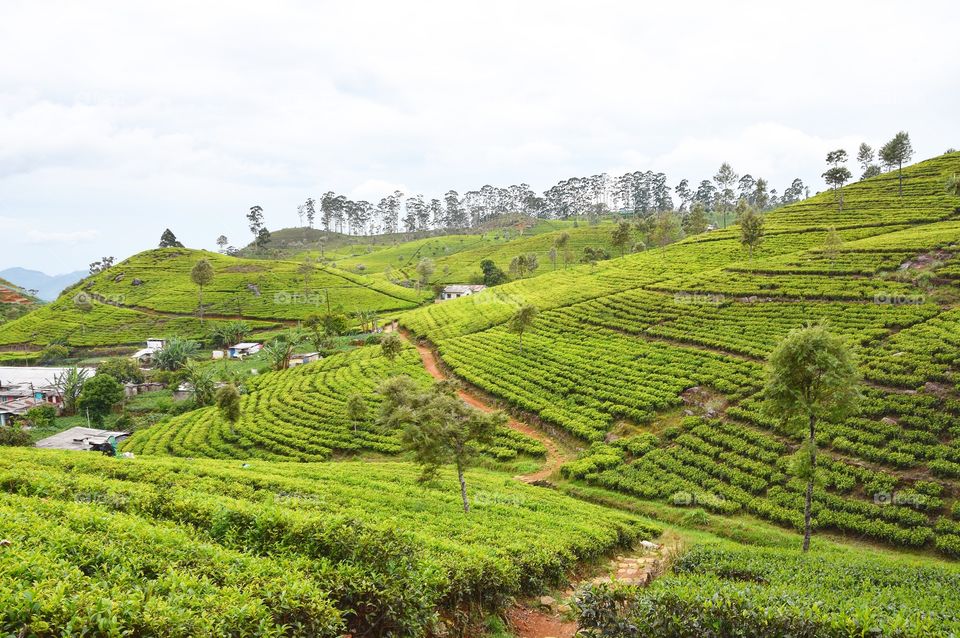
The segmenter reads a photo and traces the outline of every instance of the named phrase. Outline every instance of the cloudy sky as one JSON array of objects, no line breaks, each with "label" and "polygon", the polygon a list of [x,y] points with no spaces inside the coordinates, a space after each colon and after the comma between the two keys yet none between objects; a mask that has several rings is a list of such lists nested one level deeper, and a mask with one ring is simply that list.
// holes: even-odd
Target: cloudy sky
[{"label": "cloudy sky", "polygon": [[167,225],[189,246],[211,248],[221,232],[238,246],[249,240],[243,216],[250,205],[261,204],[270,228],[295,225],[297,202],[329,190],[374,200],[393,188],[435,196],[447,190],[526,182],[539,191],[568,176],[650,169],[667,173],[671,182],[708,178],[723,160],[739,171],[766,177],[779,190],[797,175],[820,190],[823,155],[832,148],[882,143],[900,129],[909,130],[919,159],[960,145],[960,62],[956,41],[956,8],[951,1],[712,2],[546,1],[423,2],[367,0],[363,2],[63,2],[0,0],[0,269],[17,265],[55,273],[81,268],[102,255],[126,256],[155,245]]}]

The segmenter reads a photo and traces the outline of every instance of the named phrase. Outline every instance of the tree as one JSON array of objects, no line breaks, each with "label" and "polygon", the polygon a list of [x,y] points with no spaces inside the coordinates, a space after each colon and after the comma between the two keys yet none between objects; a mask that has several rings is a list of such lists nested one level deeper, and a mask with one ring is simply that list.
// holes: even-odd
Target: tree
[{"label": "tree", "polygon": [[839,210],[843,210],[843,193],[842,188],[845,183],[851,179],[852,175],[850,171],[844,165],[847,160],[847,153],[842,148],[828,153],[826,161],[830,167],[821,175],[832,188],[838,201]]},{"label": "tree", "polygon": [[702,233],[706,231],[708,224],[708,220],[705,207],[700,201],[693,204],[689,214],[684,220],[684,224],[683,229],[687,235],[694,235]]},{"label": "tree", "polygon": [[400,355],[403,349],[403,343],[399,335],[394,332],[390,332],[383,336],[380,343],[382,355],[392,362]]},{"label": "tree", "polygon": [[221,417],[232,424],[236,423],[239,419],[241,414],[240,395],[238,388],[233,384],[229,384],[220,388],[216,393],[215,402]]},{"label": "tree", "polygon": [[123,387],[110,375],[97,375],[85,383],[77,401],[77,406],[88,415],[92,423],[99,426],[103,424],[104,418],[124,397]]},{"label": "tree", "polygon": [[632,231],[630,223],[626,221],[620,221],[615,228],[612,233],[611,241],[613,246],[619,248],[622,256],[625,254],[626,247],[630,244]]},{"label": "tree", "polygon": [[857,161],[860,165],[862,169],[861,180],[876,176],[880,173],[880,168],[874,163],[874,149],[866,143],[861,143],[858,150]]},{"label": "tree", "polygon": [[539,311],[537,307],[531,304],[523,304],[513,315],[508,323],[508,327],[509,331],[519,336],[519,351],[523,353],[523,347],[522,342],[524,333],[531,327]]},{"label": "tree", "polygon": [[101,273],[112,267],[115,261],[114,257],[110,256],[108,257],[103,257],[101,260],[93,262],[89,265],[89,275],[95,275]]},{"label": "tree", "polygon": [[368,406],[362,394],[358,393],[352,393],[346,404],[346,415],[348,419],[353,425],[354,432],[356,432],[360,424],[366,421],[368,414]]},{"label": "tree", "polygon": [[303,341],[303,335],[295,331],[290,331],[279,335],[263,347],[263,351],[270,362],[272,367],[276,371],[281,371],[289,368],[290,360],[294,353],[295,348]]},{"label": "tree", "polygon": [[264,216],[262,207],[258,205],[254,205],[249,210],[246,216],[248,222],[248,226],[250,231],[256,240],[260,232],[264,226],[263,222]]},{"label": "tree", "polygon": [[54,375],[54,385],[62,399],[64,408],[64,415],[71,415],[75,413],[77,401],[89,376],[88,369],[73,367]]},{"label": "tree", "polygon": [[662,249],[667,245],[680,239],[682,235],[682,230],[678,216],[671,211],[666,211],[657,214],[653,227],[650,233],[650,239],[654,244]]},{"label": "tree", "polygon": [[305,260],[298,266],[297,273],[303,276],[304,284],[304,294],[309,295],[309,288],[310,280],[315,272],[317,267],[311,262],[309,258],[305,258]]},{"label": "tree", "polygon": [[265,228],[260,228],[256,236],[255,243],[258,250],[263,250],[271,240],[271,233]]},{"label": "tree", "polygon": [[903,194],[903,175],[902,168],[904,163],[909,163],[913,155],[912,145],[908,133],[904,131],[900,131],[888,142],[882,146],[879,152],[880,159],[889,167],[898,166],[898,191],[901,198]]},{"label": "tree", "polygon": [[191,271],[191,281],[198,286],[198,307],[201,327],[203,324],[204,311],[203,304],[203,287],[211,283],[215,274],[212,266],[209,261],[205,259],[201,259],[194,266]]},{"label": "tree", "polygon": [[509,280],[505,272],[500,268],[490,259],[485,259],[480,262],[483,284],[488,287],[498,285],[504,283]]},{"label": "tree", "polygon": [[741,244],[748,248],[749,254],[749,259],[752,260],[753,251],[762,242],[764,235],[764,216],[756,210],[753,206],[747,205],[746,209],[740,214],[739,219],[741,234]]},{"label": "tree", "polygon": [[243,342],[245,338],[252,330],[250,324],[242,320],[236,320],[225,323],[220,323],[216,325],[210,333],[210,337],[214,345],[220,347],[228,347],[235,344]]},{"label": "tree", "polygon": [[228,238],[224,235],[220,235],[216,240],[216,243],[221,253],[226,253],[226,247],[228,246],[229,242]]},{"label": "tree", "polygon": [[316,202],[313,197],[308,197],[303,206],[304,213],[306,218],[308,227],[312,229],[313,228],[316,212]]},{"label": "tree", "polygon": [[724,162],[713,179],[717,187],[715,196],[717,203],[717,209],[722,213],[723,227],[725,228],[727,224],[727,214],[732,209],[735,195],[733,185],[738,182],[738,175],[732,169],[729,163]]},{"label": "tree", "polygon": [[767,365],[764,393],[766,411],[786,423],[805,418],[808,429],[801,470],[807,482],[804,516],[804,530],[803,551],[808,551],[810,546],[812,501],[816,469],[816,428],[818,421],[824,419],[835,421],[845,417],[854,411],[860,396],[859,386],[860,378],[854,358],[844,341],[831,333],[821,324],[794,330],[780,343],[770,356]]},{"label": "tree", "polygon": [[163,348],[154,354],[154,364],[159,370],[174,371],[178,370],[184,366],[190,358],[196,356],[199,351],[199,345],[196,341],[188,340],[177,337],[174,337],[167,340]]},{"label": "tree", "polygon": [[144,379],[144,375],[134,359],[127,357],[119,357],[105,360],[97,366],[97,375],[107,375],[111,376],[121,384],[128,383],[143,383]]},{"label": "tree", "polygon": [[822,252],[830,261],[833,267],[836,257],[838,256],[843,244],[842,239],[834,227],[831,226],[828,230],[824,242]]},{"label": "tree", "polygon": [[216,386],[216,381],[214,377],[214,370],[209,365],[193,360],[186,360],[182,367],[184,380],[193,387],[194,397],[193,395],[194,402],[197,407],[203,407],[209,405],[215,400]]},{"label": "tree", "polygon": [[74,306],[81,314],[81,329],[83,335],[85,333],[87,321],[85,316],[89,314],[94,310],[94,305],[92,297],[88,294],[84,292],[79,292],[73,299]]},{"label": "tree", "polygon": [[416,266],[416,270],[419,276],[418,283],[420,286],[424,286],[428,284],[430,278],[435,270],[435,264],[433,260],[425,257],[420,260]]},{"label": "tree", "polygon": [[945,189],[947,194],[956,197],[960,197],[960,174],[955,173],[950,177],[946,181]]},{"label": "tree", "polygon": [[529,253],[516,256],[511,261],[509,268],[510,273],[514,276],[521,279],[534,272],[539,266],[537,255],[533,253]]},{"label": "tree", "polygon": [[161,235],[159,246],[161,248],[184,248],[183,244],[179,242],[173,232],[168,228]]},{"label": "tree", "polygon": [[435,478],[441,466],[451,464],[455,466],[459,482],[463,510],[466,515],[470,510],[465,473],[477,452],[478,446],[490,443],[498,429],[504,426],[508,418],[501,412],[488,414],[472,408],[457,396],[457,386],[450,382],[439,382],[425,391],[407,376],[390,378],[377,390],[382,397],[380,423],[388,429],[402,429],[403,446],[413,453],[416,461],[422,468],[420,480],[425,481]]}]

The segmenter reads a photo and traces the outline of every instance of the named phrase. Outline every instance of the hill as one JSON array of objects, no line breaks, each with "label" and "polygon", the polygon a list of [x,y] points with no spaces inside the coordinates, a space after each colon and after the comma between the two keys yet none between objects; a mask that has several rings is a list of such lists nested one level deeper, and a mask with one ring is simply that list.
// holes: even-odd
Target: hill
[{"label": "hill", "polygon": [[[821,319],[855,345],[867,383],[861,413],[847,421],[823,425],[819,439],[826,451],[825,485],[818,489],[815,526],[903,547],[934,548],[948,555],[960,555],[960,525],[953,519],[960,475],[960,412],[956,269],[960,252],[959,199],[944,194],[945,177],[960,170],[960,154],[953,153],[907,168],[904,197],[898,197],[895,172],[845,187],[843,211],[829,192],[766,215],[766,237],[751,261],[734,228],[695,236],[667,247],[498,287],[474,296],[406,313],[401,323],[436,346],[444,361],[456,374],[511,405],[592,444],[564,473],[580,482],[670,503],[677,499],[718,513],[748,513],[795,528],[802,513],[801,483],[788,474],[789,457],[803,437],[761,411],[763,359],[791,329]],[[505,323],[520,303],[534,303],[541,311],[520,349]],[[825,245],[829,228],[835,228],[843,245]]]},{"label": "hill", "polygon": [[56,299],[64,289],[83,279],[88,274],[84,271],[79,271],[53,276],[38,271],[21,268],[10,268],[0,272],[0,278],[8,280],[25,290],[36,290],[38,298],[48,302]]},{"label": "hill", "polygon": [[[363,452],[394,455],[402,451],[400,432],[384,430],[376,421],[380,400],[374,390],[390,376],[406,375],[424,384],[430,381],[414,349],[409,347],[394,361],[387,360],[376,345],[335,355],[316,363],[288,370],[260,375],[246,383],[247,393],[241,397],[241,419],[233,424],[226,421],[215,407],[200,408],[138,433],[124,444],[124,449],[135,453],[217,458],[316,461],[328,460],[335,454]],[[504,461],[513,460],[519,455],[543,457],[543,444],[503,427],[492,444],[483,448],[488,455]],[[367,417],[361,424],[347,419],[346,403],[352,394],[361,394],[368,404]]]},{"label": "hill", "polygon": [[0,595],[0,629],[6,634],[51,635],[66,626],[95,635],[238,635],[357,636],[422,635],[443,617],[453,620],[462,608],[500,608],[509,596],[559,582],[573,565],[659,533],[658,528],[637,518],[505,479],[500,474],[476,469],[467,476],[478,497],[469,517],[462,515],[455,475],[445,471],[434,483],[417,483],[418,468],[402,463],[281,464],[261,462],[244,463],[160,458],[116,460],[96,455],[33,450],[9,451],[0,458],[0,570],[5,576]]},{"label": "hill", "polygon": [[[72,347],[132,346],[151,336],[201,337],[218,322],[241,318],[252,322],[252,327],[263,329],[295,321],[330,308],[350,313],[360,309],[384,313],[413,308],[424,298],[422,294],[390,283],[318,264],[305,274],[300,263],[280,260],[242,259],[203,251],[169,248],[147,251],[134,256],[99,274],[89,277],[53,302],[16,321],[0,326],[0,350],[34,350],[54,342],[62,342]],[[189,276],[191,269],[200,259],[208,259],[215,271],[214,281],[203,291],[204,313],[211,325],[202,329],[197,317],[198,289]],[[89,310],[76,303],[77,295],[93,304]]]}]

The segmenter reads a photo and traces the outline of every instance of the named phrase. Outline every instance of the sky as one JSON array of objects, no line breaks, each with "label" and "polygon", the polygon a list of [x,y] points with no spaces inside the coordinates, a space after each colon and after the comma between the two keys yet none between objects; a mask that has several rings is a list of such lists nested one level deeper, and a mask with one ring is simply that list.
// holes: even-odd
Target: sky
[{"label": "sky", "polygon": [[764,177],[780,192],[796,176],[821,191],[825,152],[842,146],[852,154],[863,140],[877,147],[901,130],[909,131],[919,160],[960,146],[960,58],[956,51],[956,6],[949,1],[712,2],[503,1],[225,2],[65,2],[0,0],[0,269],[17,266],[57,273],[80,269],[103,256],[124,257],[155,246],[167,226],[189,247],[213,249],[220,233],[239,247],[251,239],[243,216],[252,204],[262,205],[269,229],[297,225],[296,204],[329,190],[374,202],[392,189],[434,197],[447,191],[526,182],[539,192],[567,177],[641,170],[663,171],[671,181],[708,179],[725,160],[737,171]]}]

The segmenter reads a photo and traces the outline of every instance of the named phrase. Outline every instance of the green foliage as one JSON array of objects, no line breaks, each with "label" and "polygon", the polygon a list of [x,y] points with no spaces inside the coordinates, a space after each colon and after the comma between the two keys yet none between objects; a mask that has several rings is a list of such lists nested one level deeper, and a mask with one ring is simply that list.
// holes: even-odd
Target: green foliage
[{"label": "green foliage", "polygon": [[386,334],[382,337],[379,344],[383,355],[392,362],[399,356],[403,349],[403,342],[399,335],[394,332]]},{"label": "green foliage", "polygon": [[[246,392],[240,396],[241,412],[238,422],[231,424],[213,407],[197,409],[182,402],[185,412],[150,428],[136,432],[122,448],[140,455],[166,455],[231,459],[259,459],[279,461],[328,461],[335,453],[354,453],[366,451],[395,456],[402,451],[401,430],[380,428],[371,418],[361,423],[349,420],[346,405],[351,395],[360,394],[366,400],[370,414],[376,414],[379,403],[378,386],[391,376],[406,375],[425,385],[431,381],[414,349],[401,343],[400,353],[392,360],[384,356],[380,346],[365,347],[327,357],[318,362],[290,369],[247,377],[244,381]],[[542,458],[545,452],[542,444],[506,428],[498,429],[494,443],[482,447],[482,452],[489,457],[509,461],[520,455]]]},{"label": "green foliage", "polygon": [[439,382],[424,390],[409,377],[399,376],[386,380],[377,392],[383,397],[380,410],[380,423],[388,429],[402,429],[403,447],[411,452],[422,469],[421,482],[435,479],[443,465],[453,464],[457,470],[464,512],[469,512],[470,508],[464,474],[480,446],[489,446],[494,442],[497,431],[507,423],[507,417],[502,413],[487,414],[469,406],[457,395],[457,386],[449,382]]},{"label": "green foliage", "polygon": [[24,430],[17,424],[0,426],[0,447],[19,447],[32,445],[32,440],[30,434]]},{"label": "green foliage", "polygon": [[69,355],[69,349],[62,345],[56,344],[51,344],[43,349],[39,357],[39,363],[42,365],[49,365],[56,364],[67,358]]},{"label": "green foliage", "polygon": [[40,404],[29,409],[25,416],[32,426],[38,428],[46,428],[52,426],[57,415],[57,411],[54,406],[47,404]]},{"label": "green foliage", "polygon": [[96,425],[102,425],[105,417],[124,397],[123,387],[111,376],[98,374],[85,383],[77,401],[78,410],[90,418],[91,422]]},{"label": "green foliage", "polygon": [[128,383],[144,383],[144,376],[136,361],[128,357],[119,357],[105,360],[97,366],[97,375],[110,375],[121,384]]},{"label": "green foliage", "polygon": [[216,405],[222,418],[230,423],[235,423],[240,419],[241,413],[240,393],[235,385],[231,384],[227,384],[216,391],[215,400]]},{"label": "green foliage", "polygon": [[[0,456],[0,537],[11,541],[0,549],[5,584],[0,590],[0,629],[11,634],[27,626],[40,635],[60,634],[67,625],[79,634],[214,635],[406,636],[427,634],[438,616],[463,609],[498,611],[511,597],[559,583],[578,561],[594,559],[660,531],[627,515],[571,499],[558,493],[505,480],[502,474],[476,470],[466,475],[475,490],[488,496],[476,502],[470,516],[456,515],[460,506],[454,474],[442,471],[435,484],[417,484],[418,468],[406,463],[343,462],[310,465],[224,462],[160,458],[115,460],[96,455],[12,449]],[[112,612],[103,614],[106,599]]]},{"label": "green foliage", "polygon": [[162,234],[160,239],[159,248],[184,248],[183,244],[179,242],[173,233],[168,227]]},{"label": "green foliage", "polygon": [[820,636],[841,638],[850,636],[949,637],[960,631],[960,600],[955,600],[960,587],[960,571],[953,567],[921,567],[880,557],[837,552],[810,560],[796,551],[719,544],[692,549],[673,564],[673,574],[646,588],[619,584],[592,586],[577,596],[581,627],[594,636],[657,636],[732,635],[761,638],[781,636]]},{"label": "green foliage", "polygon": [[157,369],[165,371],[175,371],[181,369],[186,365],[190,358],[196,356],[199,352],[199,343],[191,340],[175,337],[167,340],[163,348],[154,354],[154,364]]},{"label": "green foliage", "polygon": [[859,391],[860,376],[855,360],[843,339],[833,334],[821,323],[792,331],[771,354],[766,374],[765,396],[771,413],[786,419],[798,417],[836,420],[844,417],[855,409],[860,396]]}]

